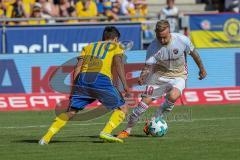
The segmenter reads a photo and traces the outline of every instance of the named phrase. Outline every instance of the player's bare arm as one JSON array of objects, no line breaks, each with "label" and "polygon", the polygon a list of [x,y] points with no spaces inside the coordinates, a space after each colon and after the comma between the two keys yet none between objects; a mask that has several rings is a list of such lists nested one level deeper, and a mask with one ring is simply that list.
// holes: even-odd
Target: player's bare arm
[{"label": "player's bare arm", "polygon": [[123,85],[124,89],[126,93],[129,93],[129,88],[127,84],[127,82],[125,76],[125,72],[123,60],[122,55],[115,55],[114,58],[114,64],[116,68],[117,73]]},{"label": "player's bare arm", "polygon": [[197,51],[196,50],[195,48],[194,50],[190,52],[190,54],[193,58],[199,69],[199,80],[200,80],[204,79],[207,75],[207,73],[205,69],[201,59]]}]

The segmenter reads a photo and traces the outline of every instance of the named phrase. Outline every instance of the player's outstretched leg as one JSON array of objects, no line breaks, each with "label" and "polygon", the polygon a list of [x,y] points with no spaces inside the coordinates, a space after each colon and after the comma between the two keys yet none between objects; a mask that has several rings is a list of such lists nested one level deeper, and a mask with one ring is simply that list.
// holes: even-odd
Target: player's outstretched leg
[{"label": "player's outstretched leg", "polygon": [[125,130],[119,133],[120,134],[116,137],[123,139],[123,138],[127,138],[130,134],[132,129],[137,123],[139,121],[139,117],[148,109],[149,106],[147,105],[150,104],[152,100],[151,98],[144,98],[138,105],[138,106],[134,108],[130,116],[129,115],[128,123]]},{"label": "player's outstretched leg", "polygon": [[174,109],[174,102],[169,101],[167,98],[166,98],[164,102],[162,103],[161,104],[157,111],[156,112],[155,117],[157,117],[161,116],[162,117],[165,112],[169,112],[172,111],[173,107]]},{"label": "player's outstretched leg", "polygon": [[174,109],[174,104],[176,101],[181,95],[181,91],[177,88],[173,87],[173,88],[165,98],[165,101],[161,104],[159,108],[156,112],[155,117],[158,117],[163,115],[165,113],[163,112],[168,112],[172,111],[173,107]]},{"label": "player's outstretched leg", "polygon": [[114,110],[109,120],[102,131],[101,132],[99,138],[105,140],[103,141],[112,142],[116,142],[123,143],[123,140],[120,139],[111,135],[112,131],[121,124],[124,119],[125,119],[125,115],[127,114],[128,108],[125,104],[123,107],[119,108]]},{"label": "player's outstretched leg", "polygon": [[39,143],[40,145],[44,145],[48,144],[54,135],[59,132],[60,129],[65,126],[69,119],[73,117],[77,112],[76,110],[74,110],[64,113],[62,113],[56,117],[54,121],[49,128],[46,134],[40,139]]}]

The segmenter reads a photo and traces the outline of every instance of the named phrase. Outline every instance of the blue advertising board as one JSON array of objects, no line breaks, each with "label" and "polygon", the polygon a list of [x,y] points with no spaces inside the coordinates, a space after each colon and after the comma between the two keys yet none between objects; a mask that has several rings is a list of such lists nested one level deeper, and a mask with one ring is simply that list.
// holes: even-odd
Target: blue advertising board
[{"label": "blue advertising board", "polygon": [[235,63],[236,69],[235,67],[236,71],[236,86],[240,86],[240,53],[236,53]]},{"label": "blue advertising board", "polygon": [[3,31],[1,27],[0,28],[0,39],[1,39],[0,43],[1,41],[0,46],[0,52],[1,54],[3,50],[2,49],[2,33]]},{"label": "blue advertising board", "polygon": [[[6,30],[6,47],[7,53],[48,53],[77,52],[81,51],[82,47],[89,43],[98,41],[102,39],[102,34],[103,30],[106,25],[100,24],[102,25],[90,25],[86,26],[82,25],[60,26],[21,26],[16,27],[12,26],[8,26]],[[133,41],[134,45],[132,49],[137,50],[141,49],[141,24],[135,23],[137,24],[119,24],[115,25],[119,30],[121,34],[120,41]]]},{"label": "blue advertising board", "polygon": [[[49,54],[0,54],[0,93],[35,93],[40,91],[43,92],[51,92],[48,88],[49,83],[51,76],[55,71],[57,66],[62,66],[63,64],[72,65],[76,64],[76,57],[79,55],[76,53],[53,53]],[[202,81],[198,80],[198,74],[199,70],[192,58],[188,55],[188,64],[189,74],[187,82],[187,88],[204,88],[223,87],[240,86],[240,55],[237,48],[233,49],[199,49],[200,55],[206,68],[208,74],[207,78]],[[126,53],[127,59],[127,64],[139,63],[144,64],[146,53],[146,51],[130,51]],[[70,83],[70,77],[68,72],[68,76],[64,78],[64,83]],[[137,71],[133,73],[133,77],[140,75]]]}]

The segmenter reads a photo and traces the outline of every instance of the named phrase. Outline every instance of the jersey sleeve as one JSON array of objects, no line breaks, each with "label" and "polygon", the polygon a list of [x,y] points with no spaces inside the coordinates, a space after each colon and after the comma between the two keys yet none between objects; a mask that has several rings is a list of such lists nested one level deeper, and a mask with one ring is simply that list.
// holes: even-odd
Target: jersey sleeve
[{"label": "jersey sleeve", "polygon": [[84,58],[85,54],[86,55],[84,47],[77,58],[79,60],[85,59]]},{"label": "jersey sleeve", "polygon": [[117,44],[117,46],[114,52],[114,55],[124,55],[125,51],[124,52],[123,46],[122,48],[120,44]]},{"label": "jersey sleeve", "polygon": [[86,54],[86,48],[84,47],[80,53],[79,57],[84,57]]},{"label": "jersey sleeve", "polygon": [[156,56],[152,56],[148,58],[145,63],[148,65],[151,65],[156,63],[157,61],[155,57]]},{"label": "jersey sleeve", "polygon": [[182,34],[181,38],[186,46],[185,52],[188,54],[190,54],[190,51],[191,53],[194,49],[195,48],[193,44],[189,38],[183,35]]},{"label": "jersey sleeve", "polygon": [[78,59],[82,59],[88,55],[89,55],[89,52],[91,52],[91,47],[92,49],[91,44],[86,45],[88,46],[83,47],[81,52],[80,53],[78,57]]}]

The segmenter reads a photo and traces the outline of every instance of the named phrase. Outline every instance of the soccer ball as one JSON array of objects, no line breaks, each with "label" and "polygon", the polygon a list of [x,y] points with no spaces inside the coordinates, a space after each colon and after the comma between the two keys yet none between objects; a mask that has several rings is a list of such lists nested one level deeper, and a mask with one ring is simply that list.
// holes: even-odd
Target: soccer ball
[{"label": "soccer ball", "polygon": [[152,118],[152,119],[149,124],[148,126],[149,132],[152,136],[156,136],[160,137],[164,136],[167,132],[168,128],[168,126],[165,120],[164,120],[160,117],[156,118]]}]

